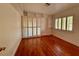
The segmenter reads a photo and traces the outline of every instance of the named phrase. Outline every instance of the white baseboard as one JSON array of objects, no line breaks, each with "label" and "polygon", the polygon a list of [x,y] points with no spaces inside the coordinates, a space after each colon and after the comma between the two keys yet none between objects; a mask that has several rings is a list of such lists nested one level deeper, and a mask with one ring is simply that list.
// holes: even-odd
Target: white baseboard
[{"label": "white baseboard", "polygon": [[12,56],[14,56],[17,50],[20,43],[22,39],[20,39],[17,43],[16,41],[16,46],[12,54]]}]

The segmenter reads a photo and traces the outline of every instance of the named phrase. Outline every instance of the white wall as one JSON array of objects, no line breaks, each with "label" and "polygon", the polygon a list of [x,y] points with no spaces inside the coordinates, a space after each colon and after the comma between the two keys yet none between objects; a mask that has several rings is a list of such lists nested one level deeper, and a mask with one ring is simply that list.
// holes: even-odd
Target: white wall
[{"label": "white wall", "polygon": [[11,6],[13,5],[7,4],[0,4],[0,47],[6,47],[5,51],[0,52],[0,55],[14,55],[19,43],[21,39],[21,17],[19,13],[18,14],[17,10],[16,10]]},{"label": "white wall", "polygon": [[[52,27],[53,27],[52,30],[53,31],[52,34],[62,39],[75,45],[79,46],[79,7],[76,7],[71,9],[65,10],[54,15],[53,14]],[[54,24],[56,16],[57,17],[70,16],[68,15],[73,15],[74,17],[73,31],[71,32],[58,30],[55,29],[55,24]]]}]

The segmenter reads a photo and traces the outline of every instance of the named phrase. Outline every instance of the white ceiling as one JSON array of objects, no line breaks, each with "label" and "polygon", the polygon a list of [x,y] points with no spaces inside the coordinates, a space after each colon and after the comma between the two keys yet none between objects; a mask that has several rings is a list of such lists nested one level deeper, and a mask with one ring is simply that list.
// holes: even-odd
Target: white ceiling
[{"label": "white ceiling", "polygon": [[50,14],[54,14],[58,12],[62,11],[69,8],[79,6],[79,4],[77,3],[50,3],[51,5],[50,6],[46,6],[45,3],[14,3],[16,4],[11,4],[20,11],[33,12],[37,13]]}]

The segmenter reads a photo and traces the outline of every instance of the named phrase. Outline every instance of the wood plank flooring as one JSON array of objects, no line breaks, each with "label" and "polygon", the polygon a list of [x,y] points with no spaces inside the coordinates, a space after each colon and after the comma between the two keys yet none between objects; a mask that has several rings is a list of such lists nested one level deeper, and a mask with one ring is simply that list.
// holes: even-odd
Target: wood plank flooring
[{"label": "wood plank flooring", "polygon": [[79,47],[76,46],[67,42],[62,40],[63,39],[60,39],[54,36],[44,36],[35,38],[22,39],[22,40],[16,52],[15,56],[79,56]]}]

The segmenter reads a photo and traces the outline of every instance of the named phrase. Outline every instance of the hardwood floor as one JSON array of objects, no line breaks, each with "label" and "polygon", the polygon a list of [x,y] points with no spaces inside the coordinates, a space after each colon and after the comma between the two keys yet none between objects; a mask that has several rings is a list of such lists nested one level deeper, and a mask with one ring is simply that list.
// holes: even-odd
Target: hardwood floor
[{"label": "hardwood floor", "polygon": [[79,47],[76,46],[65,41],[63,41],[63,40],[58,38],[54,36],[42,36],[44,37],[30,38],[26,39],[22,39],[22,40],[16,52],[15,56],[79,56]]}]

